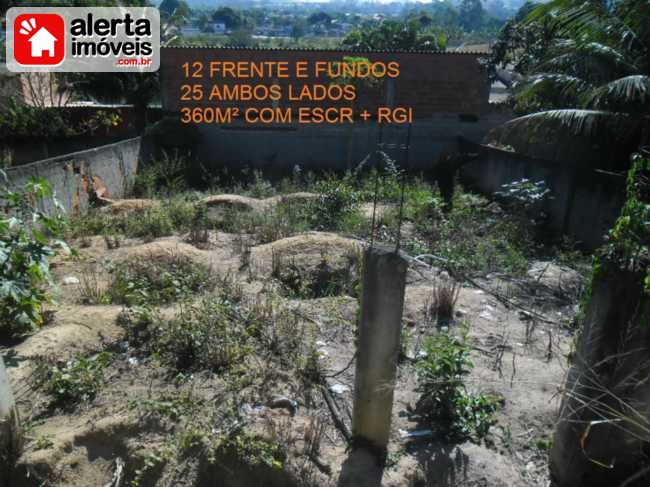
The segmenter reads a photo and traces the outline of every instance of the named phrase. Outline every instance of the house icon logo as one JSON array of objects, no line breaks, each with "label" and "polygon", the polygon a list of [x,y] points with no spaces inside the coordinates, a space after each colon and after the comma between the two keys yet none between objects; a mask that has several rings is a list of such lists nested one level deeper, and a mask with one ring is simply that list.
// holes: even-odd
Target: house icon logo
[{"label": "house icon logo", "polygon": [[15,18],[13,27],[14,31],[14,45],[13,55],[16,62],[24,66],[56,66],[62,63],[65,57],[65,23],[62,17],[56,14],[34,14],[21,14]]}]

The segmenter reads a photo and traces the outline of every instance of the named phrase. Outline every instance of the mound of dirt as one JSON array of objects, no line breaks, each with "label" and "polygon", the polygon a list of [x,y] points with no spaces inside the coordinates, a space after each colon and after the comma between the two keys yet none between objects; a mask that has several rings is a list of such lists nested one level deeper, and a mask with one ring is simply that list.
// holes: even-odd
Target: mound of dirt
[{"label": "mound of dirt", "polygon": [[55,324],[44,328],[13,348],[11,360],[7,361],[8,371],[12,385],[16,390],[23,387],[26,380],[32,370],[32,363],[30,359],[39,356],[55,357],[59,360],[67,360],[78,354],[100,349],[105,344],[117,342],[124,337],[124,330],[115,323],[122,306],[89,306],[73,305],[58,307],[55,314]]},{"label": "mound of dirt", "polygon": [[113,200],[106,206],[99,208],[101,212],[115,215],[128,212],[139,209],[145,209],[160,206],[160,200],[144,199],[123,199],[121,200]]},{"label": "mound of dirt", "polygon": [[46,438],[50,442],[46,448],[32,442],[21,457],[16,467],[15,485],[25,486],[46,485],[56,477],[56,485],[63,486],[90,485],[112,485],[116,456],[136,463],[143,450],[131,440],[141,427],[134,416],[126,414],[112,415],[103,415],[95,414],[91,421],[88,417],[80,418],[61,416],[50,419],[47,424],[37,426],[34,432],[41,438]]},{"label": "mound of dirt", "polygon": [[213,208],[218,207],[249,211],[257,210],[261,210],[261,200],[254,198],[232,194],[223,194],[217,195],[209,196],[199,200],[198,204],[207,206],[209,208]]},{"label": "mound of dirt", "polygon": [[325,259],[331,268],[338,268],[343,267],[348,263],[349,259],[356,258],[363,248],[363,242],[343,237],[333,233],[323,232],[306,232],[308,233],[282,239],[271,243],[257,246],[252,248],[250,261],[254,271],[267,276],[273,271],[274,259],[278,264],[278,259],[285,263],[289,263],[304,270],[314,270]]},{"label": "mound of dirt", "polygon": [[57,358],[64,360],[69,357],[81,352],[98,349],[102,343],[109,343],[119,340],[123,335],[123,329],[116,324],[116,319],[121,310],[121,306],[72,306],[59,307],[55,313],[55,324],[45,328],[15,347],[17,355],[27,357],[56,354]]},{"label": "mound of dirt", "polygon": [[153,261],[160,261],[174,257],[185,258],[192,261],[205,263],[208,259],[206,253],[189,244],[183,242],[177,238],[167,238],[140,245],[119,249],[115,254],[115,261],[124,261],[141,258],[151,259]]},{"label": "mound of dirt", "polygon": [[307,201],[315,199],[319,197],[319,195],[314,193],[306,192],[297,192],[283,195],[280,195],[264,199],[263,202],[266,207],[273,207],[278,204],[287,202],[298,203]]},{"label": "mound of dirt", "polygon": [[283,202],[298,202],[310,200],[319,197],[315,194],[306,192],[298,192],[284,195],[274,196],[269,198],[261,199],[231,194],[225,194],[209,196],[200,200],[199,204],[205,205],[209,208],[230,208],[247,211],[263,211],[271,209]]}]

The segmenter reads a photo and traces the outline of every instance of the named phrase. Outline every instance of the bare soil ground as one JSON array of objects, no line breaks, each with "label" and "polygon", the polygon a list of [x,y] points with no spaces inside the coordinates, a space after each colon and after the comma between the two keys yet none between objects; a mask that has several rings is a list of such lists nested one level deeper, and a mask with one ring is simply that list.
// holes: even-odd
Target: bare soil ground
[{"label": "bare soil ground", "polygon": [[[266,486],[273,485],[335,485],[348,454],[346,441],[334,421],[321,389],[326,388],[349,428],[354,384],[355,331],[358,308],[357,298],[345,295],[309,299],[278,295],[272,273],[279,257],[299,269],[315,269],[325,257],[331,267],[342,267],[352,253],[361,251],[367,243],[332,233],[310,232],[245,249],[239,235],[210,231],[208,240],[200,248],[187,242],[184,234],[147,241],[125,238],[116,249],[108,249],[102,236],[91,237],[76,257],[59,257],[55,263],[51,323],[4,352],[23,421],[27,421],[26,444],[15,474],[15,485],[97,486],[170,485]],[[434,281],[442,271],[436,267],[410,261],[403,322],[406,349],[398,371],[389,454],[382,481],[384,486],[547,486],[547,452],[573,337],[563,327],[577,311],[575,289],[582,284],[576,271],[548,262],[533,262],[527,275],[515,280],[496,275],[463,283],[450,332],[463,322],[470,323],[469,336],[475,366],[467,382],[470,390],[481,390],[499,398],[498,424],[492,428],[489,444],[449,444],[434,438],[409,438],[409,433],[423,428],[411,420],[409,412],[418,399],[414,366],[426,337],[437,332],[428,313]],[[294,316],[304,335],[305,347],[317,350],[325,379],[321,386],[306,388],[296,374],[294,364],[278,365],[278,361],[252,355],[241,361],[240,383],[226,387],[237,394],[224,394],[224,383],[233,379],[205,370],[174,373],[154,355],[143,353],[131,344],[118,320],[123,304],[83,304],[81,287],[90,283],[101,288],[111,281],[114,266],[137,257],[152,258],[171,253],[211,267],[212,274],[228,278],[240,287],[244,302],[257,303],[271,298]],[[210,410],[231,399],[246,433],[283,447],[287,455],[281,469],[227,454],[210,460],[188,436],[189,415],[208,416]],[[105,349],[114,354],[96,398],[70,409],[53,405],[50,397],[31,382],[38,356],[47,356],[59,361]],[[273,202],[221,194],[207,199],[208,205],[238,205],[250,211],[264,211]],[[161,316],[175,316],[186,304],[172,302],[160,306]],[[118,202],[106,212],[117,212],[155,203]],[[318,448],[309,453],[316,425],[323,425],[317,436]],[[184,455],[172,455],[167,452],[182,445]],[[195,406],[185,404],[189,397]]]}]

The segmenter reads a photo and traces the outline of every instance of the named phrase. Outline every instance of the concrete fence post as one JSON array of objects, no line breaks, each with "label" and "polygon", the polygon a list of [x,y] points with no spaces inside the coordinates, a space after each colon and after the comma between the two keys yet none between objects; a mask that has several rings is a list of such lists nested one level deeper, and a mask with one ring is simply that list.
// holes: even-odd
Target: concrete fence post
[{"label": "concrete fence post", "polygon": [[0,355],[0,487],[5,487],[9,485],[8,482],[11,477],[10,472],[21,448],[21,435],[19,427],[17,412],[14,399],[2,357]]},{"label": "concrete fence post", "polygon": [[394,386],[400,346],[401,322],[403,311],[407,263],[400,255],[391,250],[372,248],[365,251],[364,257],[363,288],[355,381],[354,406],[352,428],[353,439],[359,444],[370,446],[373,450],[385,452],[390,434]]}]

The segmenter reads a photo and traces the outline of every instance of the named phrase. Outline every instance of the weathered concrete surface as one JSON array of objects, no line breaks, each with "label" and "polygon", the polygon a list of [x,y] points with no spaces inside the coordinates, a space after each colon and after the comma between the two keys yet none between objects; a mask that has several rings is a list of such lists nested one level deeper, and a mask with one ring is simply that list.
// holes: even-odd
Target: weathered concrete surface
[{"label": "weathered concrete surface", "polygon": [[583,328],[573,364],[568,374],[563,401],[550,455],[550,468],[552,476],[558,487],[573,487],[646,486],[650,475],[648,471],[634,482],[626,483],[646,465],[644,450],[650,440],[650,385],[647,380],[650,375],[650,300],[643,284],[645,271],[622,269],[615,265],[609,265],[607,271],[601,270],[593,281],[591,296],[585,314]]},{"label": "weathered concrete surface", "polygon": [[[253,167],[272,170],[287,170],[297,165],[306,170],[330,169],[335,170],[347,169],[348,151],[351,151],[350,162],[354,167],[376,150],[381,136],[385,150],[399,165],[406,165],[406,154],[402,147],[408,142],[408,124],[385,126],[381,131],[375,122],[357,122],[353,128],[347,125],[302,125],[272,130],[268,128],[249,126],[244,127],[205,125],[198,126],[201,136],[197,157],[209,168],[217,168],[226,165],[233,167]],[[411,169],[430,170],[442,153],[452,153],[458,151],[458,136],[461,135],[478,143],[492,127],[509,120],[510,114],[495,110],[474,121],[464,121],[455,113],[437,113],[424,120],[417,120],[412,124],[408,165]]]},{"label": "weathered concrete surface", "polygon": [[[140,155],[141,139],[138,137],[92,149],[38,161],[25,165],[11,168],[6,171],[10,184],[20,186],[33,177],[45,178],[50,184],[59,202],[69,214],[78,214],[86,210],[93,195],[106,199],[122,198],[132,189]],[[54,210],[54,204],[50,199],[40,202],[41,209],[49,211]]]},{"label": "weathered concrete surface", "polygon": [[368,444],[379,450],[385,450],[390,436],[394,384],[400,345],[401,324],[404,300],[407,263],[398,253],[384,249],[372,248],[365,251],[364,262],[363,289],[355,381],[354,407],[352,428],[354,438],[362,444]]},{"label": "weathered concrete surface", "polygon": [[461,150],[465,152],[477,152],[481,154],[478,159],[463,166],[460,171],[462,181],[481,192],[493,194],[504,190],[501,185],[525,178],[535,182],[542,180],[551,192],[545,210],[549,216],[550,229],[557,233],[567,235],[588,248],[597,248],[603,241],[603,237],[612,226],[618,215],[623,203],[625,177],[599,172],[584,162],[577,160],[573,163],[535,159],[519,154],[477,144],[473,141],[462,140],[460,144]]},{"label": "weathered concrete surface", "polygon": [[0,355],[0,487],[8,486],[9,473],[13,466],[14,461],[19,456],[21,445],[21,437],[18,420],[17,412],[11,388],[2,357]]}]

